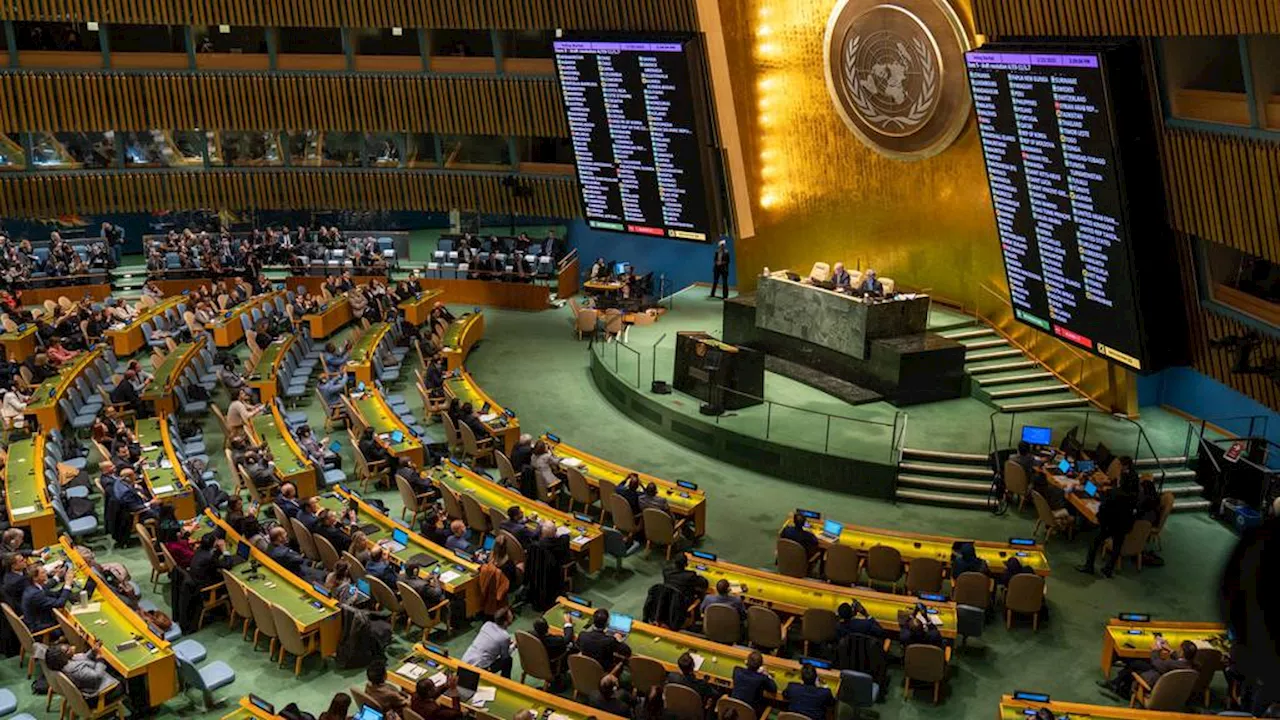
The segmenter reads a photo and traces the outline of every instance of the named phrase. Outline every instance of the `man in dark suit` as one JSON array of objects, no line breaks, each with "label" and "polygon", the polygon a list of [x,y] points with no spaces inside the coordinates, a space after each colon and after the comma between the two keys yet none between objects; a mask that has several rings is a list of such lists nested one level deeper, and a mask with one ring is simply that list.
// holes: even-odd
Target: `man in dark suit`
[{"label": "man in dark suit", "polygon": [[1137,505],[1137,485],[1133,477],[1122,477],[1120,486],[1109,491],[1103,499],[1097,512],[1099,530],[1090,547],[1084,564],[1076,569],[1087,574],[1094,574],[1095,559],[1098,552],[1109,538],[1113,544],[1102,572],[1104,577],[1111,577],[1118,559],[1124,539],[1134,524]]},{"label": "man in dark suit", "polygon": [[389,588],[395,590],[397,581],[397,570],[389,561],[386,551],[381,546],[375,545],[370,550],[369,562],[365,566],[366,573],[382,581]]},{"label": "man in dark suit", "polygon": [[275,503],[287,517],[292,519],[298,517],[301,511],[301,505],[298,501],[296,487],[291,483],[287,482],[281,485],[274,501]]},{"label": "man in dark suit", "polygon": [[806,521],[804,516],[797,512],[793,514],[792,524],[783,529],[780,535],[781,538],[791,540],[801,545],[805,550],[807,556],[812,559],[822,550],[817,538],[814,534],[806,529]]},{"label": "man in dark suit", "polygon": [[574,630],[572,622],[565,622],[562,634],[552,634],[549,630],[549,625],[543,617],[537,617],[533,623],[533,633],[542,643],[547,652],[553,668],[563,668],[569,654],[576,650],[576,646],[574,642]]},{"label": "man in dark suit", "polygon": [[845,267],[843,262],[836,262],[833,268],[831,279],[834,289],[839,292],[849,292],[852,286],[852,277]]},{"label": "man in dark suit", "polygon": [[756,711],[758,717],[762,717],[767,705],[766,694],[776,694],[778,689],[773,678],[763,671],[763,658],[760,652],[752,651],[747,657],[745,667],[738,667],[733,670],[733,681],[731,697],[752,706]]},{"label": "man in dark suit", "polygon": [[517,506],[511,506],[507,511],[507,520],[500,525],[500,529],[512,534],[519,542],[521,546],[526,548],[537,539],[537,532],[527,526],[522,510]]},{"label": "man in dark suit", "polygon": [[1105,690],[1126,698],[1131,694],[1134,675],[1139,675],[1149,687],[1153,687],[1162,675],[1175,670],[1184,669],[1195,669],[1194,660],[1198,649],[1193,641],[1183,641],[1178,650],[1174,650],[1162,636],[1157,636],[1148,659],[1126,660],[1124,666],[1110,682],[1098,681],[1098,685]]},{"label": "man in dark suit", "polygon": [[722,239],[718,243],[714,254],[713,269],[713,282],[710,297],[715,297],[717,286],[723,281],[723,298],[727,299],[729,290],[728,281],[728,273],[731,259],[726,240]]},{"label": "man in dark suit", "polygon": [[1028,479],[1032,478],[1036,469],[1041,464],[1032,452],[1030,444],[1025,441],[1019,441],[1017,448],[1017,453],[1010,458],[1023,469]]},{"label": "man in dark suit", "polygon": [[269,532],[270,546],[268,550],[268,556],[279,565],[301,578],[309,582],[322,582],[325,574],[308,565],[306,557],[288,547],[288,536],[283,527],[275,526]]},{"label": "man in dark suit", "polygon": [[16,610],[21,608],[22,597],[28,583],[25,572],[27,564],[26,558],[21,552],[4,555],[3,568],[3,575],[0,581],[0,599]]},{"label": "man in dark suit", "polygon": [[687,557],[681,552],[663,569],[663,584],[676,590],[680,593],[683,605],[687,606],[696,599],[704,595],[708,586],[708,581],[697,573],[687,568]]},{"label": "man in dark suit", "polygon": [[581,652],[599,662],[606,672],[611,671],[621,659],[630,658],[631,648],[621,638],[620,634],[608,631],[609,610],[601,608],[594,612],[588,629],[579,636],[578,644]]},{"label": "man in dark suit", "polygon": [[684,651],[678,659],[677,664],[678,671],[668,673],[666,679],[667,684],[674,684],[683,685],[696,691],[702,699],[705,706],[723,693],[699,677],[695,673],[695,661],[690,653]]},{"label": "man in dark suit", "polygon": [[208,533],[200,538],[198,548],[193,554],[189,570],[193,582],[200,587],[209,587],[223,581],[219,570],[231,568],[231,559],[225,555],[225,540],[212,533]]},{"label": "man in dark suit", "polygon": [[331,510],[325,509],[320,512],[319,518],[313,533],[326,539],[334,548],[340,554],[347,551],[351,544],[351,538],[343,529],[340,524],[338,515]]},{"label": "man in dark suit", "polygon": [[33,564],[25,570],[28,583],[22,593],[20,606],[22,618],[30,630],[34,633],[56,625],[57,621],[53,614],[54,609],[62,608],[72,595],[71,587],[65,585],[59,588],[66,571],[58,570],[59,576],[52,584],[44,566],[37,564]]},{"label": "man in dark suit", "polygon": [[512,452],[510,459],[514,473],[518,475],[529,465],[532,459],[534,444],[532,435],[522,434]]},{"label": "man in dark suit", "polygon": [[131,369],[125,371],[123,378],[112,391],[110,395],[111,404],[125,405],[127,409],[137,412],[141,409],[142,400],[135,385],[136,379],[136,373]]},{"label": "man in dark suit", "polygon": [[863,280],[858,289],[864,294],[870,296],[878,297],[884,295],[883,284],[878,280],[875,269],[868,268],[864,274]]},{"label": "man in dark suit", "polygon": [[872,619],[862,604],[854,600],[854,604],[842,603],[837,610],[838,621],[836,629],[838,639],[855,634],[862,634],[877,638],[885,638],[887,634],[877,621]]}]

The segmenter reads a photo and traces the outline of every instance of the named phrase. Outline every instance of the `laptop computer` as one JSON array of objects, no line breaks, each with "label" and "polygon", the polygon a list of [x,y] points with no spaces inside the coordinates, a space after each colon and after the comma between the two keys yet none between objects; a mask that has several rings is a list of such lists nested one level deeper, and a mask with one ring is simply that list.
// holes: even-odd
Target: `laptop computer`
[{"label": "laptop computer", "polygon": [[358,525],[358,529],[366,535],[370,535],[378,532],[382,529],[376,524],[369,523],[367,524]]},{"label": "laptop computer", "polygon": [[633,618],[628,615],[617,613],[611,613],[609,618],[608,629],[614,632],[622,634],[625,638],[630,632],[633,624]]},{"label": "laptop computer", "polygon": [[820,534],[827,539],[834,541],[840,538],[843,528],[842,524],[833,520],[828,519],[824,521],[822,530]]},{"label": "laptop computer", "polygon": [[1083,490],[1086,495],[1091,498],[1096,498],[1098,490],[1098,488],[1092,480],[1084,482]]},{"label": "laptop computer", "polygon": [[354,720],[383,720],[384,716],[384,713],[367,705],[362,705],[359,712],[354,716]]},{"label": "laptop computer", "polygon": [[1095,463],[1091,460],[1080,460],[1077,464],[1077,470],[1082,474],[1093,472],[1096,468]]},{"label": "laptop computer", "polygon": [[479,672],[468,668],[459,667],[456,672],[457,682],[456,692],[459,699],[465,702],[470,700],[474,695],[479,686],[480,676]]},{"label": "laptop computer", "polygon": [[1057,466],[1060,471],[1064,474],[1070,472],[1072,468],[1072,463],[1068,460],[1064,459],[1059,462]]},{"label": "laptop computer", "polygon": [[238,542],[235,553],[230,560],[230,567],[233,568],[242,564],[249,559],[251,552],[251,546],[244,542]]},{"label": "laptop computer", "polygon": [[391,539],[379,543],[386,549],[394,553],[404,550],[407,546],[409,540],[407,532],[401,529],[397,528],[393,530]]}]

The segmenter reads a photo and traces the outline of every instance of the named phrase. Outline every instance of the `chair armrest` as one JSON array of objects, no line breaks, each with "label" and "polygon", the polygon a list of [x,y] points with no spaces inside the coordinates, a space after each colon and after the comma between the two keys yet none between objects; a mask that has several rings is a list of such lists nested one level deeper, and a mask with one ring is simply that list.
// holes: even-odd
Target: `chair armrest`
[{"label": "chair armrest", "polygon": [[783,638],[784,642],[791,626],[795,619],[794,615],[783,621],[781,627],[781,634]]},{"label": "chair armrest", "polygon": [[428,608],[429,613],[433,614],[449,605],[450,600],[446,598],[432,607]]},{"label": "chair armrest", "polygon": [[52,626],[39,631],[32,631],[31,633],[33,637],[37,637],[42,636],[57,630],[60,630],[60,626],[56,624]]},{"label": "chair armrest", "polygon": [[225,582],[217,582],[219,583],[202,588],[200,592],[203,594],[205,593],[214,594],[221,590],[225,590]]},{"label": "chair armrest", "polygon": [[1140,691],[1144,693],[1149,693],[1152,688],[1142,677],[1140,673],[1135,673],[1131,676],[1134,682],[1133,691],[1136,693]]},{"label": "chair armrest", "polygon": [[674,532],[679,532],[688,522],[688,518],[684,518],[675,522],[674,527]]}]

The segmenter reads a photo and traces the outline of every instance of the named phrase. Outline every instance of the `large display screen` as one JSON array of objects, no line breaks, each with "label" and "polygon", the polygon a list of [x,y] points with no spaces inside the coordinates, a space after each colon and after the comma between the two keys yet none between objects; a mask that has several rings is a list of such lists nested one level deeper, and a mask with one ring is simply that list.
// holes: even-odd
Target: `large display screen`
[{"label": "large display screen", "polygon": [[1089,351],[1136,370],[1149,369],[1134,278],[1135,257],[1120,167],[1105,53],[1099,52],[1058,52],[984,48],[965,55],[1013,309],[1018,320]]},{"label": "large display screen", "polygon": [[591,228],[705,242],[717,238],[708,148],[697,45],[693,39],[624,39],[564,38],[553,42],[558,75],[570,129],[585,218]]}]

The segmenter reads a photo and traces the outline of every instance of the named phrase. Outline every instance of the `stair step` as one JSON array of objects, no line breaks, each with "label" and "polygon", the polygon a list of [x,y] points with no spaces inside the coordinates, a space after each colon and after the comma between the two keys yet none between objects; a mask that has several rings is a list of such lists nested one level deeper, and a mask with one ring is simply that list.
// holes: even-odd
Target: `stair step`
[{"label": "stair step", "polygon": [[919,459],[932,460],[942,460],[955,462],[985,464],[990,460],[986,455],[948,451],[916,449],[912,448],[903,448],[903,456]]},{"label": "stair step", "polygon": [[[1165,482],[1177,480],[1190,480],[1196,478],[1196,471],[1182,468],[1166,469],[1164,472],[1164,478]],[[1152,468],[1142,468],[1156,473],[1156,470],[1153,466]]]},{"label": "stair step", "polygon": [[[1179,467],[1184,466],[1187,460],[1186,456],[1174,456],[1170,457],[1163,457],[1159,458],[1160,463],[1166,468],[1175,466]],[[1155,458],[1142,458],[1135,461],[1135,466],[1140,468],[1149,467],[1155,467],[1157,463]]]},{"label": "stair step", "polygon": [[987,494],[991,489],[990,472],[988,471],[988,480],[982,481],[925,476],[910,474],[898,474],[898,485],[919,488],[968,494]]},{"label": "stair step", "polygon": [[984,465],[983,467],[963,466],[903,461],[898,464],[899,471],[906,471],[916,473],[925,473],[948,477],[991,478],[992,470]]},{"label": "stair step", "polygon": [[981,375],[1032,368],[1037,366],[1036,362],[1029,360],[1022,360],[1013,362],[999,363],[974,367],[966,367],[966,372],[971,375]]},{"label": "stair step", "polygon": [[1174,493],[1175,497],[1189,495],[1198,495],[1204,490],[1199,484],[1194,482],[1188,483],[1171,483],[1166,481],[1163,486],[1163,491]]},{"label": "stair step", "polygon": [[1211,506],[1210,501],[1203,499],[1184,499],[1182,500],[1175,500],[1173,508],[1173,512],[1180,512],[1206,510]]},{"label": "stair step", "polygon": [[914,489],[898,489],[895,495],[897,500],[918,502],[971,509],[986,510],[988,506],[986,498],[972,495],[957,495],[948,493]]},{"label": "stair step", "polygon": [[993,360],[1012,357],[1022,357],[1022,352],[1015,348],[1007,348],[1009,349],[999,350],[976,354],[971,355],[966,353],[965,363],[976,362],[980,362],[986,360]]},{"label": "stair step", "polygon": [[1034,410],[1059,409],[1073,407],[1087,406],[1089,402],[1085,398],[1074,397],[1055,400],[1032,401],[1023,403],[998,404],[1000,412],[1020,412]]},{"label": "stair step", "polygon": [[943,331],[942,336],[952,340],[960,341],[961,340],[993,336],[996,334],[993,329],[985,327],[980,327],[971,329],[965,329],[958,331]]},{"label": "stair step", "polygon": [[980,387],[984,387],[1036,381],[1050,379],[1054,377],[1051,372],[1041,370],[1037,371],[994,377],[984,377],[976,379]]},{"label": "stair step", "polygon": [[1000,347],[1007,347],[1008,343],[1002,338],[996,338],[988,340],[981,340],[969,343],[964,343],[966,350],[973,350]]},{"label": "stair step", "polygon": [[1070,391],[1069,387],[1060,383],[1053,383],[1055,384],[992,391],[987,394],[993,399],[1001,399],[1040,395],[1064,391]]}]

